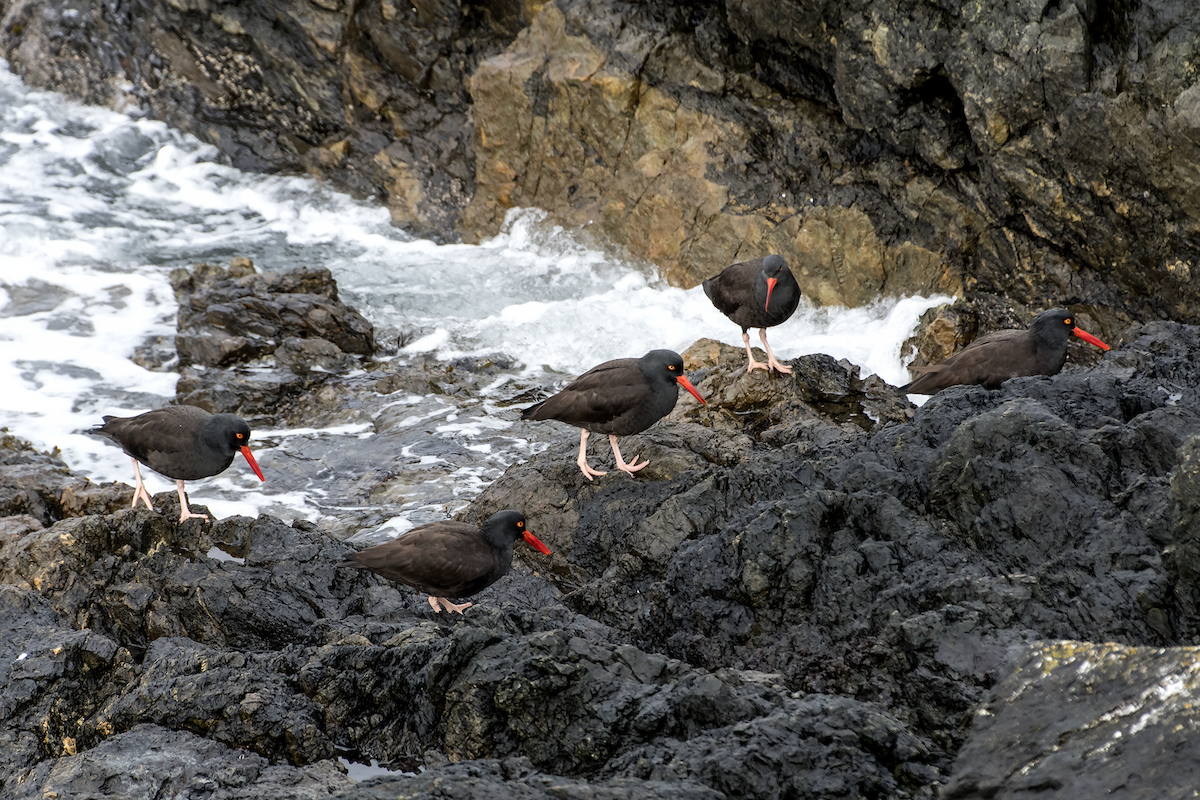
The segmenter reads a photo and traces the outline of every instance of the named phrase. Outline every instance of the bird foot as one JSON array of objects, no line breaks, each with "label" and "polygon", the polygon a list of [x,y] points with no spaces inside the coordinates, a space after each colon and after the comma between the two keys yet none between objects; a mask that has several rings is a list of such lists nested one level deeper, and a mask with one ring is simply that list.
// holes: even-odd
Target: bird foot
[{"label": "bird foot", "polygon": [[761,369],[770,371],[771,365],[767,363],[750,360],[746,369],[747,374],[751,374],[754,369]]},{"label": "bird foot", "polygon": [[577,463],[583,473],[588,479],[589,481],[593,479],[593,476],[602,476],[608,473],[605,471],[601,471],[591,468],[586,461],[581,459]]},{"label": "bird foot", "polygon": [[631,462],[627,463],[622,462],[617,464],[618,469],[632,475],[632,474],[648,465],[648,459],[637,464],[637,457],[634,457]]},{"label": "bird foot", "polygon": [[444,610],[448,613],[456,612],[463,615],[464,610],[473,605],[472,603],[456,604],[444,598],[430,595],[429,602],[435,612],[440,612]]},{"label": "bird foot", "polygon": [[769,374],[771,370],[775,370],[783,374],[791,374],[792,368],[772,358],[767,362],[750,361],[747,367],[747,375],[756,369],[761,369],[766,370]]},{"label": "bird foot", "polygon": [[208,515],[200,514],[191,512],[185,505],[181,510],[181,514],[179,522],[181,523],[189,519],[199,519],[207,521],[209,520]]},{"label": "bird foot", "polygon": [[148,491],[143,487],[138,487],[135,491],[131,507],[136,509],[139,499],[143,501],[147,508],[152,511],[155,510],[152,504]]}]

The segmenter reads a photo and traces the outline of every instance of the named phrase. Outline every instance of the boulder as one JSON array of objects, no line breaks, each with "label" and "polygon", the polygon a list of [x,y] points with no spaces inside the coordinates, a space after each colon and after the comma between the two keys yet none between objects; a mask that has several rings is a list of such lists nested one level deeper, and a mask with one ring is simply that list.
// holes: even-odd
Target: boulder
[{"label": "boulder", "polygon": [[1011,674],[989,692],[974,715],[972,728],[941,796],[955,800],[1029,797],[1039,795],[1074,800],[1126,794],[1132,797],[1185,797],[1200,784],[1200,769],[1196,758],[1194,698],[1200,674],[1195,646],[1164,649],[1069,641],[1039,642],[1022,655]]},{"label": "boulder", "polygon": [[[337,354],[373,355],[374,351],[374,328],[357,311],[338,301],[336,283],[327,269],[289,271],[235,276],[211,268],[193,275],[178,271],[172,276],[179,303],[176,345],[182,365],[194,364],[205,367],[230,366],[271,354],[289,339],[311,339],[324,343],[310,345],[311,357],[320,353],[335,364]],[[289,364],[303,347],[294,342],[286,347]]]}]

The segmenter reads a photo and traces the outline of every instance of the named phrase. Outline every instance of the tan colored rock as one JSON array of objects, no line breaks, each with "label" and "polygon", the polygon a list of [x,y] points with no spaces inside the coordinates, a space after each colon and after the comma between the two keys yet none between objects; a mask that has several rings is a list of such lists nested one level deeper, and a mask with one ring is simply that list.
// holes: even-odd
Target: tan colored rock
[{"label": "tan colored rock", "polygon": [[[497,233],[509,208],[535,207],[547,210],[554,221],[569,227],[594,226],[607,241],[623,246],[630,256],[654,261],[671,284],[690,288],[734,262],[775,252],[788,260],[806,297],[818,304],[862,305],[882,295],[962,291],[958,277],[937,254],[911,244],[885,246],[867,215],[854,208],[828,207],[796,209],[785,197],[765,208],[747,209],[732,199],[722,174],[745,163],[751,148],[746,131],[735,121],[694,109],[607,60],[603,51],[585,37],[568,35],[561,11],[549,2],[504,53],[482,62],[467,84],[474,103],[477,192],[462,216],[464,239],[472,242]],[[712,91],[722,79],[704,64],[674,65],[692,77],[691,84]],[[756,86],[767,108],[785,102],[765,86]]]}]

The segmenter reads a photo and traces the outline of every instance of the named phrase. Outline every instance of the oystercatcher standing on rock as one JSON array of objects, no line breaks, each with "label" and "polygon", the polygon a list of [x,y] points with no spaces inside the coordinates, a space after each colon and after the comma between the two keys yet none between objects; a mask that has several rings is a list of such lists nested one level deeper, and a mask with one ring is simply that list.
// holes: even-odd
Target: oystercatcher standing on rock
[{"label": "oystercatcher standing on rock", "polygon": [[623,460],[617,442],[618,436],[637,434],[647,429],[673,409],[681,385],[704,405],[704,400],[685,376],[682,357],[671,350],[653,350],[639,359],[628,358],[608,361],[586,372],[555,395],[522,411],[522,419],[533,420],[555,419],[581,428],[581,442],[577,464],[588,479],[608,473],[592,469],[585,458],[589,432],[608,434],[617,468],[631,474],[647,465],[647,460],[639,464],[635,456],[629,464]]},{"label": "oystercatcher standing on rock", "polygon": [[169,478],[175,479],[181,505],[180,522],[193,518],[208,519],[207,515],[195,514],[190,511],[185,491],[185,482],[214,476],[228,469],[239,449],[259,479],[266,481],[249,449],[250,429],[245,421],[232,414],[212,414],[196,406],[179,405],[166,407],[128,418],[104,416],[102,425],[92,428],[87,432],[104,436],[120,446],[133,461],[136,483],[132,506],[136,507],[139,498],[153,511],[153,506],[140,474],[139,462]]},{"label": "oystercatcher standing on rock", "polygon": [[1013,377],[1057,374],[1065,365],[1069,335],[1074,335],[1095,346],[1107,351],[1110,347],[1096,337],[1077,327],[1072,313],[1063,308],[1054,308],[1038,314],[1027,330],[1005,329],[985,335],[940,364],[908,368],[920,376],[900,389],[907,393],[930,395],[953,385],[979,385],[996,390],[1006,380]]},{"label": "oystercatcher standing on rock", "polygon": [[[801,294],[799,286],[782,256],[772,254],[763,258],[733,264],[716,276],[704,281],[703,288],[715,307],[742,328],[742,337],[748,356],[747,374],[755,369],[774,370],[784,374],[791,373],[791,368],[776,360],[767,340],[766,328],[778,325],[790,318],[797,308]],[[760,329],[760,338],[768,356],[768,363],[755,362],[749,342],[749,330],[752,326]]]},{"label": "oystercatcher standing on rock", "polygon": [[527,530],[525,518],[519,511],[506,510],[494,514],[480,527],[454,521],[440,521],[416,527],[390,542],[349,555],[337,566],[367,570],[388,579],[408,585],[430,595],[429,602],[434,611],[463,612],[471,603],[455,604],[446,597],[469,597],[490,586],[510,571],[516,540],[521,538],[541,553],[550,554],[549,549]]}]

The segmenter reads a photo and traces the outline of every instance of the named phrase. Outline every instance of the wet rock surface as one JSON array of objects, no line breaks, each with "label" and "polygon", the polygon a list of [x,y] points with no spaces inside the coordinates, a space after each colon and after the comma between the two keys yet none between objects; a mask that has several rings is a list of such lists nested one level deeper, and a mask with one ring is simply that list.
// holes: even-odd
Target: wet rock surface
[{"label": "wet rock surface", "polygon": [[[156,512],[127,508],[128,494],[76,479],[58,460],[6,438],[0,468],[5,537],[0,538],[0,773],[5,796],[153,796],[165,789],[224,797],[856,797],[1013,796],[1045,786],[1081,798],[1116,784],[1122,771],[1168,771],[1186,747],[1189,692],[1199,558],[1196,537],[1200,329],[1154,322],[1134,329],[1096,368],[1007,382],[1001,389],[951,388],[915,410],[894,390],[822,356],[796,359],[792,376],[745,375],[743,350],[701,341],[688,351],[688,367],[711,406],[681,402],[671,417],[622,443],[651,463],[634,477],[614,472],[589,483],[577,469],[575,429],[560,430],[552,447],[507,470],[462,515],[474,523],[503,507],[522,508],[551,557],[519,549],[513,573],[480,594],[464,617],[434,614],[422,596],[364,573],[334,567],[350,546],[311,522],[239,517],[179,524],[175,492],[155,496]],[[339,755],[409,771],[355,782],[340,767]],[[1144,738],[1162,730],[1184,748],[1167,753]],[[356,377],[331,376],[327,385],[355,398]],[[364,448],[404,420],[380,417]],[[88,501],[66,514],[63,488]],[[1120,730],[1120,749],[1102,748]]]},{"label": "wet rock surface", "polygon": [[1109,643],[1056,642],[1033,647],[1019,662],[1013,673],[992,690],[975,714],[971,737],[959,755],[961,766],[944,789],[944,798],[1011,798],[1041,796],[1080,798],[1125,795],[1132,797],[1187,797],[1200,782],[1195,737],[1196,722],[1192,700],[1197,690],[1197,648],[1131,648]]}]

